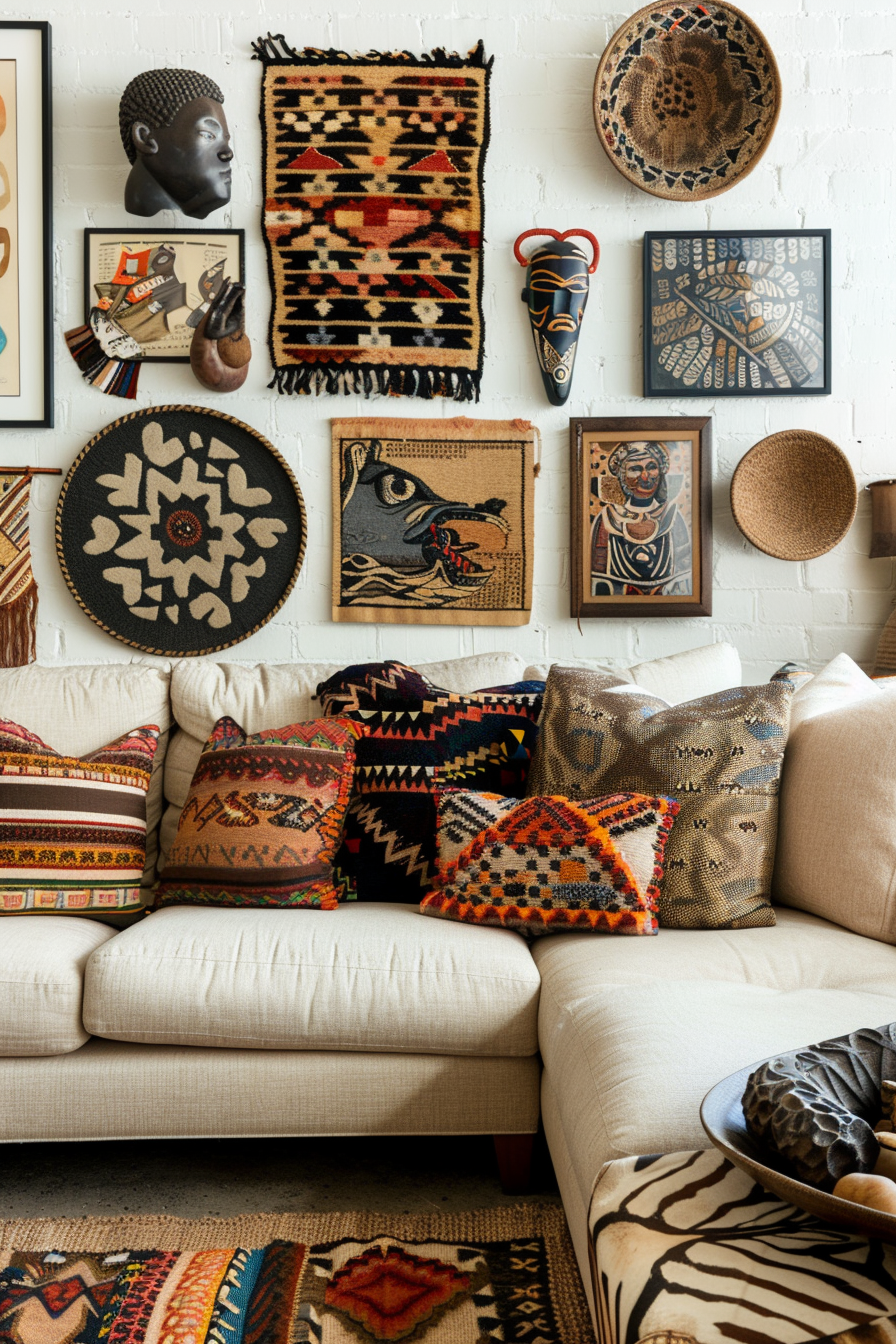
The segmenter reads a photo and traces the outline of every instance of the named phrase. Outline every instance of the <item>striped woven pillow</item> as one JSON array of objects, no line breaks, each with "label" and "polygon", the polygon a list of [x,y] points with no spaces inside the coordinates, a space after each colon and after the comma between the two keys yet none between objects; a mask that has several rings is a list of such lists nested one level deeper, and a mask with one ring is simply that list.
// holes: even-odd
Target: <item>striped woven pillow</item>
[{"label": "striped woven pillow", "polygon": [[146,852],[146,798],[160,730],[155,725],[142,726],[82,758],[64,757],[20,725],[0,718],[0,914],[45,912],[82,914],[88,911],[124,912],[141,910],[144,904],[141,882]]}]

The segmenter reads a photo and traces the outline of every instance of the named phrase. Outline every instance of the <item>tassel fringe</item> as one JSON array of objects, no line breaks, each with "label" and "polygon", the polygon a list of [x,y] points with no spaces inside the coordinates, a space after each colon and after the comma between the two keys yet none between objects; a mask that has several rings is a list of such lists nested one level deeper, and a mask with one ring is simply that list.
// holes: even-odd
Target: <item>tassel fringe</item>
[{"label": "tassel fringe", "polygon": [[36,655],[36,626],[38,589],[36,582],[32,581],[28,588],[15,599],[0,606],[0,667],[5,668],[19,667],[34,662]]},{"label": "tassel fringe", "polygon": [[81,373],[84,380],[106,394],[127,399],[134,399],[137,391],[140,367],[139,361],[114,359],[104,352],[89,324],[64,333],[66,344]]},{"label": "tassel fringe", "polygon": [[354,368],[316,365],[304,365],[276,370],[268,386],[282,394],[312,395],[328,394],[413,396],[426,400],[447,396],[457,402],[479,401],[481,375],[479,371],[399,366]]},{"label": "tassel fringe", "polygon": [[486,60],[482,40],[466,56],[449,52],[444,48],[436,48],[419,56],[405,50],[389,52],[371,51],[365,54],[353,54],[333,48],[329,49],[308,48],[296,49],[287,43],[283,34],[266,34],[252,43],[253,57],[265,64],[362,64],[367,65],[400,63],[412,67],[436,67],[457,68],[474,66],[491,69],[495,57]]}]

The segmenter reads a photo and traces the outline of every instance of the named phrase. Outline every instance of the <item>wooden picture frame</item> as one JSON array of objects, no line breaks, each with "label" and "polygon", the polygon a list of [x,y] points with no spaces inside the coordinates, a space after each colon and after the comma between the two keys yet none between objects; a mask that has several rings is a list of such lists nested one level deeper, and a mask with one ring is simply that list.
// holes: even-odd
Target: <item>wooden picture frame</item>
[{"label": "wooden picture frame", "polygon": [[[645,397],[825,396],[831,393],[831,230],[742,230],[647,232],[643,241],[643,348]],[[725,286],[726,272],[739,283]]]},{"label": "wooden picture frame", "polygon": [[686,617],[711,615],[712,573],[712,417],[577,418],[570,421],[571,481],[571,616],[576,617]]},{"label": "wooden picture frame", "polygon": [[51,29],[48,22],[0,20],[0,280],[0,426],[7,428],[48,428],[53,426],[53,279]]},{"label": "wooden picture frame", "polygon": [[[208,300],[200,281],[219,260],[224,260],[223,276],[244,284],[245,266],[245,231],[241,229],[153,228],[124,228],[87,228],[84,232],[84,287],[85,321],[93,308],[111,298],[102,291],[111,289],[119,305],[114,318],[142,347],[141,363],[188,363],[194,327],[187,324],[188,318],[198,324]],[[158,254],[162,248],[174,252],[169,277],[161,288],[152,289],[151,285],[164,277],[145,273],[147,258]],[[130,289],[111,285],[112,276],[124,273],[121,262],[126,253],[132,257],[136,282]],[[131,295],[135,296],[130,323],[123,317]]]}]

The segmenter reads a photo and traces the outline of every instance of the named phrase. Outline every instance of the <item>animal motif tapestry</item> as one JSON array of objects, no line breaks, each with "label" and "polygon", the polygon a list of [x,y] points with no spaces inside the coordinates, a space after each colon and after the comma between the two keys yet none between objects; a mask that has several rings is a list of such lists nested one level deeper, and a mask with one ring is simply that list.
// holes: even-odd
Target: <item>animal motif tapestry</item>
[{"label": "animal motif tapestry", "polygon": [[606,1164],[597,1179],[589,1215],[593,1289],[601,1344],[867,1344],[893,1344],[896,1339],[896,1248],[837,1227],[772,1196],[716,1150],[675,1153],[658,1157],[629,1157]]},{"label": "animal motif tapestry", "polygon": [[56,547],[63,575],[81,609],[108,633],[130,646],[164,657],[196,656],[225,649],[253,634],[276,614],[294,586],[305,553],[306,527],[303,496],[289,466],[265,438],[240,421],[219,412],[191,406],[159,406],[126,415],[99,432],[78,455],[63,484],[56,515]]},{"label": "animal motif tapestry", "polygon": [[83,758],[64,757],[22,726],[0,718],[0,914],[114,912],[139,911],[145,903],[141,881],[146,859],[146,799],[160,732],[156,725],[142,726]]},{"label": "animal motif tapestry", "polygon": [[189,904],[336,908],[341,895],[332,872],[351,792],[357,741],[366,731],[360,724],[339,718],[319,719],[249,735],[227,715],[218,720],[202,752],[157,891],[156,906]]},{"label": "animal motif tapestry", "polygon": [[[358,899],[418,903],[432,885],[435,874],[437,801],[441,790],[448,787],[477,789],[520,796],[535,742],[544,683],[533,682],[460,696],[430,685],[420,674],[395,662],[350,666],[317,688],[325,712],[346,715],[366,728],[368,734],[358,742],[354,789],[336,865]],[[352,700],[371,708],[345,709]],[[401,702],[405,686],[408,692],[403,708]]]},{"label": "animal motif tapestry", "polygon": [[353,56],[336,50],[293,49],[280,34],[253,43],[255,58],[263,63],[262,113],[265,183],[264,225],[273,295],[270,340],[275,386],[280,392],[381,393],[478,401],[483,356],[482,277],[483,173],[488,133],[488,90],[491,62],[485,60],[481,42],[466,58],[440,49],[417,59],[405,50]]},{"label": "animal motif tapestry", "polygon": [[365,419],[332,420],[333,528],[333,621],[342,622],[484,625],[523,625],[530,620],[534,551],[535,430],[528,421]]},{"label": "animal motif tapestry", "polygon": [[604,675],[556,665],[549,670],[537,749],[526,790],[530,795],[558,794],[582,801],[611,792],[631,790],[674,797],[681,809],[668,843],[658,908],[660,926],[681,928],[742,928],[775,925],[770,888],[777,840],[779,783],[790,720],[792,689],[781,682],[726,690],[672,707],[647,692],[625,687],[625,693],[606,689]]},{"label": "animal motif tapestry", "polygon": [[666,840],[679,806],[674,800],[627,793],[576,803],[561,797],[533,797],[523,800],[487,793],[446,790],[439,799],[437,885],[421,902],[421,913],[477,924],[509,927],[534,936],[566,931],[626,934],[656,934],[658,926],[655,914]]},{"label": "animal motif tapestry", "polygon": [[31,478],[27,472],[0,472],[0,667],[22,666],[34,661],[37,605],[37,587],[32,570],[29,519]]}]

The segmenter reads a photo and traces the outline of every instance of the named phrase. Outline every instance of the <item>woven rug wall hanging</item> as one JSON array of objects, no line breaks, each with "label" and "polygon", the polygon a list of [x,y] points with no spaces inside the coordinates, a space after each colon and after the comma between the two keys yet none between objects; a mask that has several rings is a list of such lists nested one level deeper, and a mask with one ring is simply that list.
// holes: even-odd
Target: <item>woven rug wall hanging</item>
[{"label": "woven rug wall hanging", "polygon": [[5,472],[0,469],[0,667],[17,667],[34,661],[37,606],[37,588],[31,565],[29,514],[31,475],[27,471]]},{"label": "woven rug wall hanging", "polygon": [[256,632],[280,609],[299,575],[306,543],[306,520],[301,490],[285,461],[266,439],[242,422],[219,412],[191,406],[162,406],[131,413],[101,430],[78,455],[64,482],[56,513],[56,548],[63,575],[80,608],[105,631],[130,646],[165,657],[202,655],[228,648]]},{"label": "woven rug wall hanging", "polygon": [[332,420],[333,523],[333,620],[339,622],[487,625],[523,625],[530,620],[533,568],[535,441],[538,431],[527,421],[389,419],[373,417]]},{"label": "woven rug wall hanging", "polygon": [[336,50],[292,49],[280,34],[253,43],[254,57],[263,63],[262,114],[265,182],[264,225],[273,295],[270,340],[275,375],[271,385],[283,393],[355,392],[478,400],[483,358],[482,273],[483,171],[489,132],[488,89],[492,60],[486,61],[481,42],[466,58],[438,49],[419,58],[403,51],[352,56]]}]

